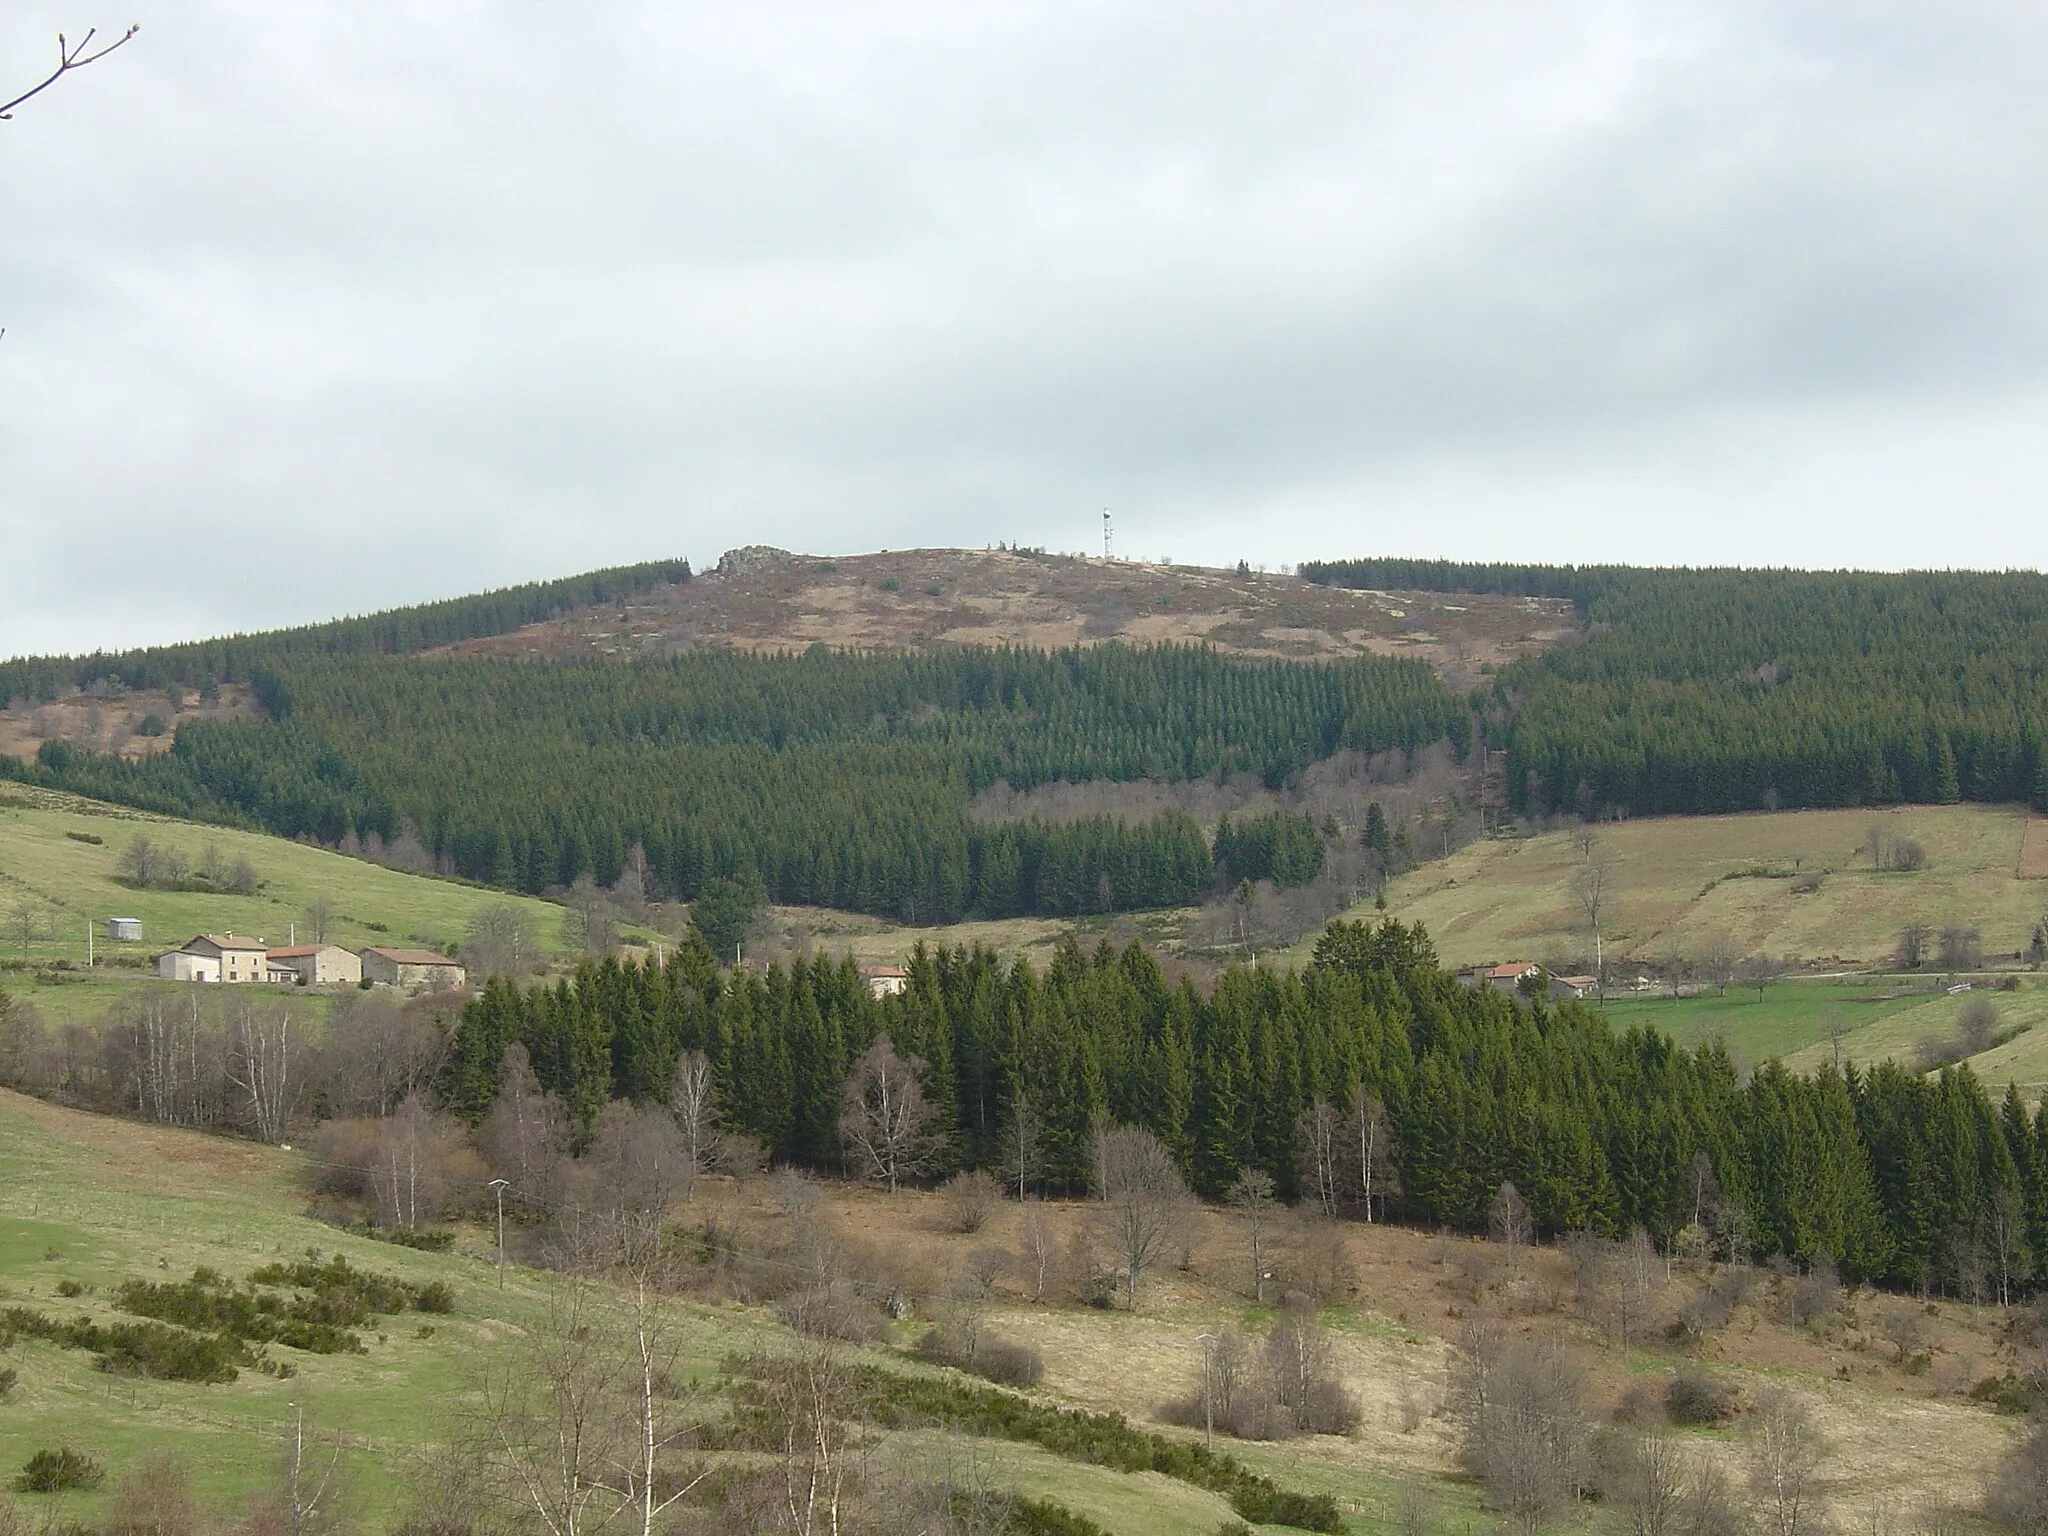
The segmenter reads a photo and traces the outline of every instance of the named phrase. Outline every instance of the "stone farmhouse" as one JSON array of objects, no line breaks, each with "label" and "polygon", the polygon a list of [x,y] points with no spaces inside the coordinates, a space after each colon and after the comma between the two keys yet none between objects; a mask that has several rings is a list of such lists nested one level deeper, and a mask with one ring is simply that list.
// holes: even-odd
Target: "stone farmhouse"
[{"label": "stone farmhouse", "polygon": [[360,951],[363,976],[374,984],[388,985],[408,990],[444,990],[462,987],[467,979],[464,966],[446,956],[423,950],[370,947]]},{"label": "stone farmhouse", "polygon": [[268,962],[272,967],[288,972],[292,983],[311,987],[337,985],[355,986],[363,979],[363,963],[358,955],[338,945],[317,944],[271,948],[268,953]]},{"label": "stone farmhouse", "polygon": [[160,979],[215,984],[267,983],[272,985],[318,987],[355,986],[364,981],[411,991],[458,989],[466,984],[466,970],[459,962],[431,951],[374,947],[356,953],[334,944],[270,947],[264,940],[203,934],[157,957],[156,970]]},{"label": "stone farmhouse", "polygon": [[266,981],[267,945],[260,939],[248,939],[229,934],[196,936],[181,948],[158,956],[157,969],[160,979],[237,984]]}]

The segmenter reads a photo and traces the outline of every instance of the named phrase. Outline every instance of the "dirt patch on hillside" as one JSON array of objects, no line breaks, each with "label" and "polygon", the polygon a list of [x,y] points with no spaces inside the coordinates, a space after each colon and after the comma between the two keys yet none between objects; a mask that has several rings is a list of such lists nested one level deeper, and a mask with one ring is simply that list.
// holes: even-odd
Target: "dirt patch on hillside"
[{"label": "dirt patch on hillside", "polygon": [[[79,693],[45,703],[22,700],[0,709],[0,754],[30,760],[46,740],[65,740],[80,749],[138,759],[170,750],[178,724],[197,718],[252,717],[261,712],[249,690],[237,685],[226,685],[217,700],[202,703],[190,692],[175,698],[162,691],[122,691]],[[145,723],[162,726],[151,735],[142,734]]]},{"label": "dirt patch on hillside", "polygon": [[915,550],[833,558],[755,552],[732,571],[642,593],[624,602],[454,647],[461,652],[529,657],[666,655],[703,648],[796,652],[816,643],[836,649],[904,650],[940,643],[1054,648],[1102,643],[1207,643],[1229,653],[1302,660],[1373,654],[1414,657],[1460,675],[1567,641],[1578,632],[1569,603],[1504,596],[1370,592],[1314,586],[1291,576],[1002,551]]}]

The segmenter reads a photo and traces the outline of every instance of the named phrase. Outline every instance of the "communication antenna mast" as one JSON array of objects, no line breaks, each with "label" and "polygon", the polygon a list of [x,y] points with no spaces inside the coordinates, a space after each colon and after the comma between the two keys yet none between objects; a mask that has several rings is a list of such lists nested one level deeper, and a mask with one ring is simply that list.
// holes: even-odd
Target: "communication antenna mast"
[{"label": "communication antenna mast", "polygon": [[1111,512],[1108,508],[1104,508],[1102,512],[1103,556],[1106,561],[1113,558],[1113,536]]}]

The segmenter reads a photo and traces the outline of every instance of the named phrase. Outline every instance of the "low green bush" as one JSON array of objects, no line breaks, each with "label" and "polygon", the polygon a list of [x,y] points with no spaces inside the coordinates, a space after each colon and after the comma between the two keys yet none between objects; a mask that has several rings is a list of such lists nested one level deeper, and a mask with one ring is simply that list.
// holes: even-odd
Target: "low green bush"
[{"label": "low green bush", "polygon": [[[1290,1492],[1223,1452],[1135,1428],[1120,1414],[1057,1408],[1012,1393],[958,1381],[899,1376],[874,1367],[852,1367],[847,1381],[852,1398],[847,1414],[882,1428],[904,1428],[933,1423],[1039,1446],[1063,1458],[1127,1472],[1156,1472],[1227,1497],[1237,1514],[1253,1524],[1285,1524],[1318,1532],[1341,1533],[1345,1525],[1333,1497]],[[735,1392],[734,1449],[750,1443],[770,1449],[781,1444],[783,1427],[755,1382],[762,1373],[762,1363],[735,1359],[727,1369],[746,1378]]]},{"label": "low green bush", "polygon": [[204,1334],[156,1321],[101,1325],[84,1316],[66,1324],[19,1306],[0,1313],[0,1333],[30,1337],[96,1354],[101,1370],[163,1379],[223,1384],[236,1380],[239,1367],[256,1365],[257,1357],[240,1341],[224,1334]]},{"label": "low green bush", "polygon": [[15,1491],[25,1493],[52,1493],[97,1489],[104,1480],[104,1469],[98,1461],[66,1446],[57,1450],[41,1449],[32,1455],[12,1484]]}]

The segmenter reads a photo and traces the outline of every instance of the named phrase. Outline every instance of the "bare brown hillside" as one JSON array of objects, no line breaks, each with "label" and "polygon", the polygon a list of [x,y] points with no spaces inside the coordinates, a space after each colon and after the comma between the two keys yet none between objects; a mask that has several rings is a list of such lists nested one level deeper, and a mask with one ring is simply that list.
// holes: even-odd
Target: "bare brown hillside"
[{"label": "bare brown hillside", "polygon": [[1468,670],[1568,641],[1578,628],[1569,603],[1516,597],[1352,591],[1315,586],[1290,576],[994,550],[926,549],[829,558],[750,548],[733,552],[695,582],[655,589],[623,605],[588,611],[457,647],[461,652],[527,657],[664,655],[706,647],[794,651],[818,642],[834,648],[897,650],[941,643],[1059,647],[1100,643],[1204,642],[1231,653],[1303,660],[1369,654],[1416,656],[1449,670]]},{"label": "bare brown hillside", "polygon": [[[240,684],[222,685],[216,698],[202,700],[193,692],[135,691],[79,692],[46,703],[18,702],[12,707],[0,707],[0,753],[30,759],[45,740],[63,740],[83,749],[137,758],[171,749],[177,725],[187,720],[209,716],[253,716],[260,711],[251,691]],[[145,735],[143,728],[153,715],[162,728]]]}]

